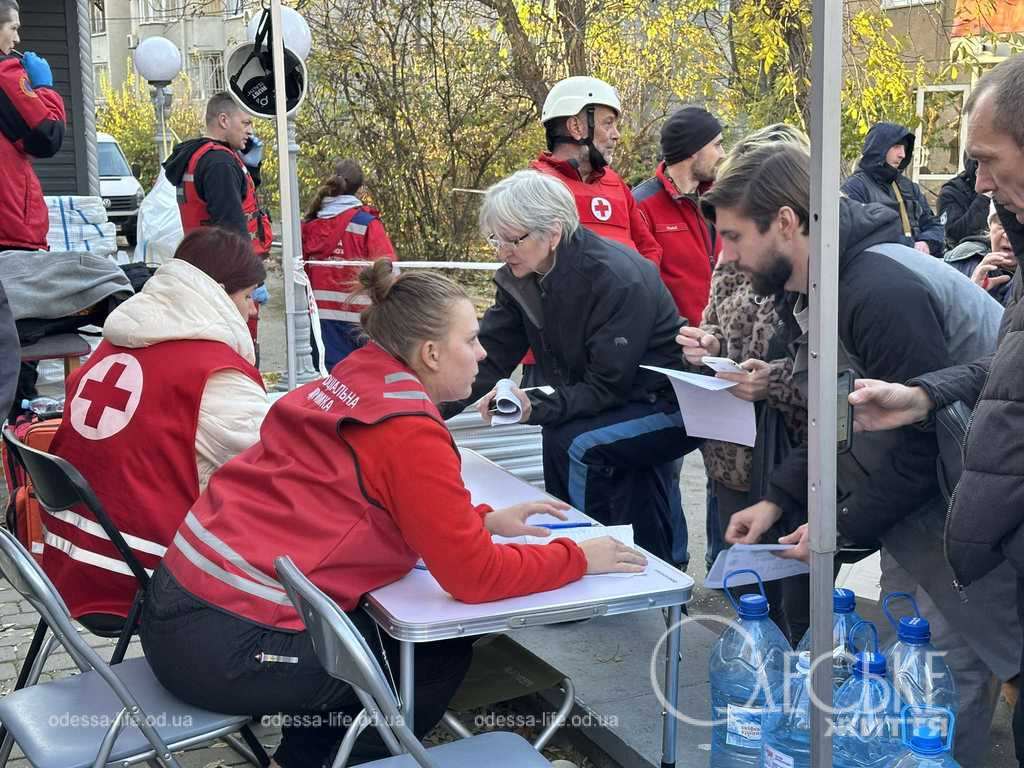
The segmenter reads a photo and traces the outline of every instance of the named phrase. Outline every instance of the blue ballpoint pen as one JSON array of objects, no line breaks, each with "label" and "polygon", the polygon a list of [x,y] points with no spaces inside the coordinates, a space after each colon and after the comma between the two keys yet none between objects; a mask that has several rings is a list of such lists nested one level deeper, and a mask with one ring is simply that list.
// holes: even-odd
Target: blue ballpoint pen
[{"label": "blue ballpoint pen", "polygon": [[584,527],[593,527],[595,524],[591,522],[576,522],[554,523],[540,523],[535,526],[551,530],[555,530]]}]

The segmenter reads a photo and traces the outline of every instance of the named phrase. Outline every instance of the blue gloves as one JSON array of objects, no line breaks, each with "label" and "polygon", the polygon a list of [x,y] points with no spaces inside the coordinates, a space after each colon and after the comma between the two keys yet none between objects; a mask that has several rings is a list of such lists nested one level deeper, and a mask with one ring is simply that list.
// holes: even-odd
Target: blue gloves
[{"label": "blue gloves", "polygon": [[266,304],[269,299],[269,294],[265,285],[259,285],[250,295],[251,299],[257,304],[261,305]]},{"label": "blue gloves", "polygon": [[251,168],[257,168],[262,161],[264,149],[264,142],[254,135],[248,138],[248,140],[240,155],[245,165]]},{"label": "blue gloves", "polygon": [[29,78],[30,83],[33,88],[53,86],[53,78],[51,69],[46,59],[42,58],[33,52],[24,52],[21,62]]}]

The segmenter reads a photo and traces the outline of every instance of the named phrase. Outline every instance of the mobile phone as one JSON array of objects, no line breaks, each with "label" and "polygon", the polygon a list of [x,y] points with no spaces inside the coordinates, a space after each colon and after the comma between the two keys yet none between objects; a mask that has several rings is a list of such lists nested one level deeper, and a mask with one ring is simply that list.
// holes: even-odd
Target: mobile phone
[{"label": "mobile phone", "polygon": [[849,396],[853,390],[855,376],[853,370],[847,369],[839,373],[837,385],[837,453],[841,454],[849,451],[852,446],[853,436],[853,407],[849,400]]},{"label": "mobile phone", "polygon": [[749,372],[733,360],[723,357],[705,356],[700,359],[704,365],[718,373],[747,373]]}]

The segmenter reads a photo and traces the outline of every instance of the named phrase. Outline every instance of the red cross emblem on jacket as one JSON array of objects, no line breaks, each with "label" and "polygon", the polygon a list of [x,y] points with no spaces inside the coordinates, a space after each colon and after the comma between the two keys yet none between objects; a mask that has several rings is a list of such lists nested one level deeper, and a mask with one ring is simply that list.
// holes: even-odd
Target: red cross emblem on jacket
[{"label": "red cross emblem on jacket", "polygon": [[74,429],[86,439],[101,440],[116,434],[126,427],[131,420],[140,401],[143,384],[143,376],[141,366],[133,356],[126,354],[115,354],[109,356],[94,367],[82,378],[70,404],[70,422]]}]

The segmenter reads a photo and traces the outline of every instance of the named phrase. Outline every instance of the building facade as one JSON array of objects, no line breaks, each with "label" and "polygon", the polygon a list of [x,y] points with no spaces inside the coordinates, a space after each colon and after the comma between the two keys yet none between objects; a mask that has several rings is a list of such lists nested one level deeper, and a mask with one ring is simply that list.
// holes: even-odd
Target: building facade
[{"label": "building facade", "polygon": [[92,62],[96,83],[108,82],[115,88],[121,87],[132,68],[132,54],[140,41],[152,36],[163,36],[175,43],[183,55],[183,67],[189,78],[192,98],[201,102],[217,91],[224,90],[223,63],[225,53],[246,39],[246,24],[260,8],[259,0],[88,0],[91,4]]}]

